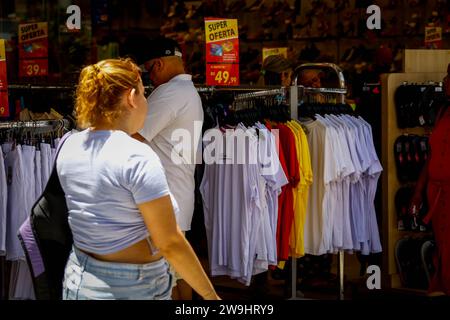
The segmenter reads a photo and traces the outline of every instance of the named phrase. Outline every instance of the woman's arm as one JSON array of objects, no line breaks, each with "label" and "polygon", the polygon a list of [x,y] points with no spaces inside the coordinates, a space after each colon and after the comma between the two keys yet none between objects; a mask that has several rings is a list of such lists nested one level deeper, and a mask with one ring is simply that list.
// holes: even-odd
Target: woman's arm
[{"label": "woman's arm", "polygon": [[206,300],[215,300],[220,299],[216,293],[207,275],[201,265],[194,251],[177,226],[170,196],[166,196],[155,200],[138,205],[151,236],[154,243],[161,253],[190,286],[200,295]]}]

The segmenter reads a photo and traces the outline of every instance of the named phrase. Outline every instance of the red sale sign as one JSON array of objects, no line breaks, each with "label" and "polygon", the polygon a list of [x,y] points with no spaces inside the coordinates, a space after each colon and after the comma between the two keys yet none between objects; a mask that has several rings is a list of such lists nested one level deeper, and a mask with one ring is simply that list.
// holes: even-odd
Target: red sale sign
[{"label": "red sale sign", "polygon": [[20,60],[19,77],[28,77],[43,76],[48,75],[48,60],[46,59],[35,59],[31,60]]},{"label": "red sale sign", "polygon": [[206,18],[205,21],[206,47],[206,56],[207,72],[206,77],[207,81],[207,85],[236,86],[239,85],[239,49],[238,26],[238,19]]},{"label": "red sale sign", "polygon": [[239,64],[207,64],[207,70],[206,68],[207,76],[207,84],[215,86],[235,86],[239,85]]},{"label": "red sale sign", "polygon": [[38,23],[34,23],[20,24],[18,36],[19,38],[19,77],[27,77],[44,76],[48,75],[48,22],[40,22]]},{"label": "red sale sign", "polygon": [[8,93],[7,74],[6,56],[5,47],[5,40],[0,39],[0,117],[8,117],[9,115]]}]

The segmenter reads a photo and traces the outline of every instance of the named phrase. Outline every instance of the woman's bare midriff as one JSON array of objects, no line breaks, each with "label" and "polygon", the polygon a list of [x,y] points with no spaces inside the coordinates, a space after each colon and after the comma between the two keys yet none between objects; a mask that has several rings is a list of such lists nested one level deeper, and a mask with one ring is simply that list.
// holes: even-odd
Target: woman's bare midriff
[{"label": "woman's bare midriff", "polygon": [[158,253],[156,254],[152,254],[149,244],[146,239],[145,239],[129,247],[117,252],[111,254],[103,255],[96,254],[84,251],[82,251],[95,259],[102,261],[109,262],[123,263],[138,264],[144,264],[153,262],[158,260],[162,258],[162,255]]}]

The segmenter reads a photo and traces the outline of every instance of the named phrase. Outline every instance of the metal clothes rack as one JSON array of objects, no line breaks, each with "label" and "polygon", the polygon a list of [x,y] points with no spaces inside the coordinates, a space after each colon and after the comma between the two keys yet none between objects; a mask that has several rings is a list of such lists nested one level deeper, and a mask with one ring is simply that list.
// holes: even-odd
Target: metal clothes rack
[{"label": "metal clothes rack", "polygon": [[57,120],[38,120],[22,121],[0,122],[0,130],[11,129],[19,129],[23,128],[32,129],[67,129],[71,126],[69,120],[65,119],[59,119]]},{"label": "metal clothes rack", "polygon": [[[199,93],[229,92],[238,92],[242,91],[249,92],[256,92],[266,90],[275,90],[281,88],[278,86],[255,86],[245,85],[230,87],[213,86],[195,85],[196,88]],[[54,85],[45,86],[43,85],[21,84],[10,84],[7,89],[16,90],[59,90],[63,91],[68,90],[76,90],[76,84],[70,85],[60,85],[62,86]],[[153,89],[152,85],[143,87],[147,90],[152,90]]]},{"label": "metal clothes rack", "polygon": [[[212,95],[216,92],[229,92],[233,93],[240,92],[245,92],[234,95],[233,104],[238,103],[244,103],[253,99],[258,98],[267,97],[271,97],[279,95],[283,96],[283,99],[286,100],[287,95],[289,91],[288,88],[277,86],[266,86],[260,87],[250,86],[228,87],[212,87],[196,86],[198,93],[209,93]],[[239,291],[240,289],[236,288],[232,288],[224,286],[219,285],[215,285],[216,288],[220,288],[222,290],[235,291],[233,290]]]},{"label": "metal clothes rack", "polygon": [[245,106],[247,102],[250,102],[255,99],[260,98],[266,98],[280,96],[281,98],[281,102],[287,101],[286,100],[286,95],[287,91],[286,88],[282,87],[281,88],[273,89],[258,91],[247,93],[239,94],[234,97],[233,106],[231,107],[235,110],[237,110],[241,109],[242,104],[243,105]]},{"label": "metal clothes rack", "polygon": [[[251,86],[243,85],[239,86],[229,87],[207,86],[197,85],[195,87],[199,93],[209,93],[212,95],[217,92],[225,92],[236,93],[235,99],[247,99],[252,98],[258,96],[266,96],[280,94],[286,95],[286,89],[282,87],[278,86]],[[239,92],[245,92],[243,93],[236,94]]]},{"label": "metal clothes rack", "polygon": [[240,94],[235,97],[235,101],[239,101],[244,100],[251,99],[259,97],[263,97],[280,95],[285,96],[286,94],[286,89],[282,87],[283,88],[267,90],[253,92]]},{"label": "metal clothes rack", "polygon": [[8,90],[60,90],[64,91],[65,90],[73,90],[77,87],[75,85],[71,86],[56,86],[52,85],[48,86],[39,85],[23,84],[11,84],[9,85],[8,86]]},{"label": "metal clothes rack", "polygon": [[[313,96],[321,93],[326,103],[345,103],[345,97],[347,90],[344,76],[342,70],[337,65],[329,63],[310,63],[306,64],[303,64],[296,68],[294,72],[294,80],[290,90],[291,113],[291,117],[298,120],[298,106],[299,102],[311,101],[317,99]],[[327,69],[331,70],[337,75],[339,88],[314,88],[298,85],[298,78],[302,71],[308,70]],[[344,301],[344,251],[339,249],[339,262],[338,266],[339,280],[339,299]],[[297,259],[292,257],[292,295],[291,300],[301,299],[303,297],[302,293],[297,291]]]}]

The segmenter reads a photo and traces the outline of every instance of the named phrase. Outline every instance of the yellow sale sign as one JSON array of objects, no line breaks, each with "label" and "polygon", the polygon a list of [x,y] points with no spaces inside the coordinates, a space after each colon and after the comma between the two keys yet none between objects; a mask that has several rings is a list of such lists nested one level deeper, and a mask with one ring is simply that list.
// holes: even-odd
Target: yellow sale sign
[{"label": "yellow sale sign", "polygon": [[263,48],[263,55],[262,53],[263,62],[268,56],[275,55],[281,55],[285,57],[286,58],[288,58],[288,48],[286,47],[282,47],[280,48]]},{"label": "yellow sale sign", "polygon": [[234,39],[238,38],[238,19],[215,19],[211,18],[206,20],[205,21],[206,43],[217,42]]},{"label": "yellow sale sign", "polygon": [[0,60],[5,60],[6,58],[5,41],[4,39],[0,39]]}]

